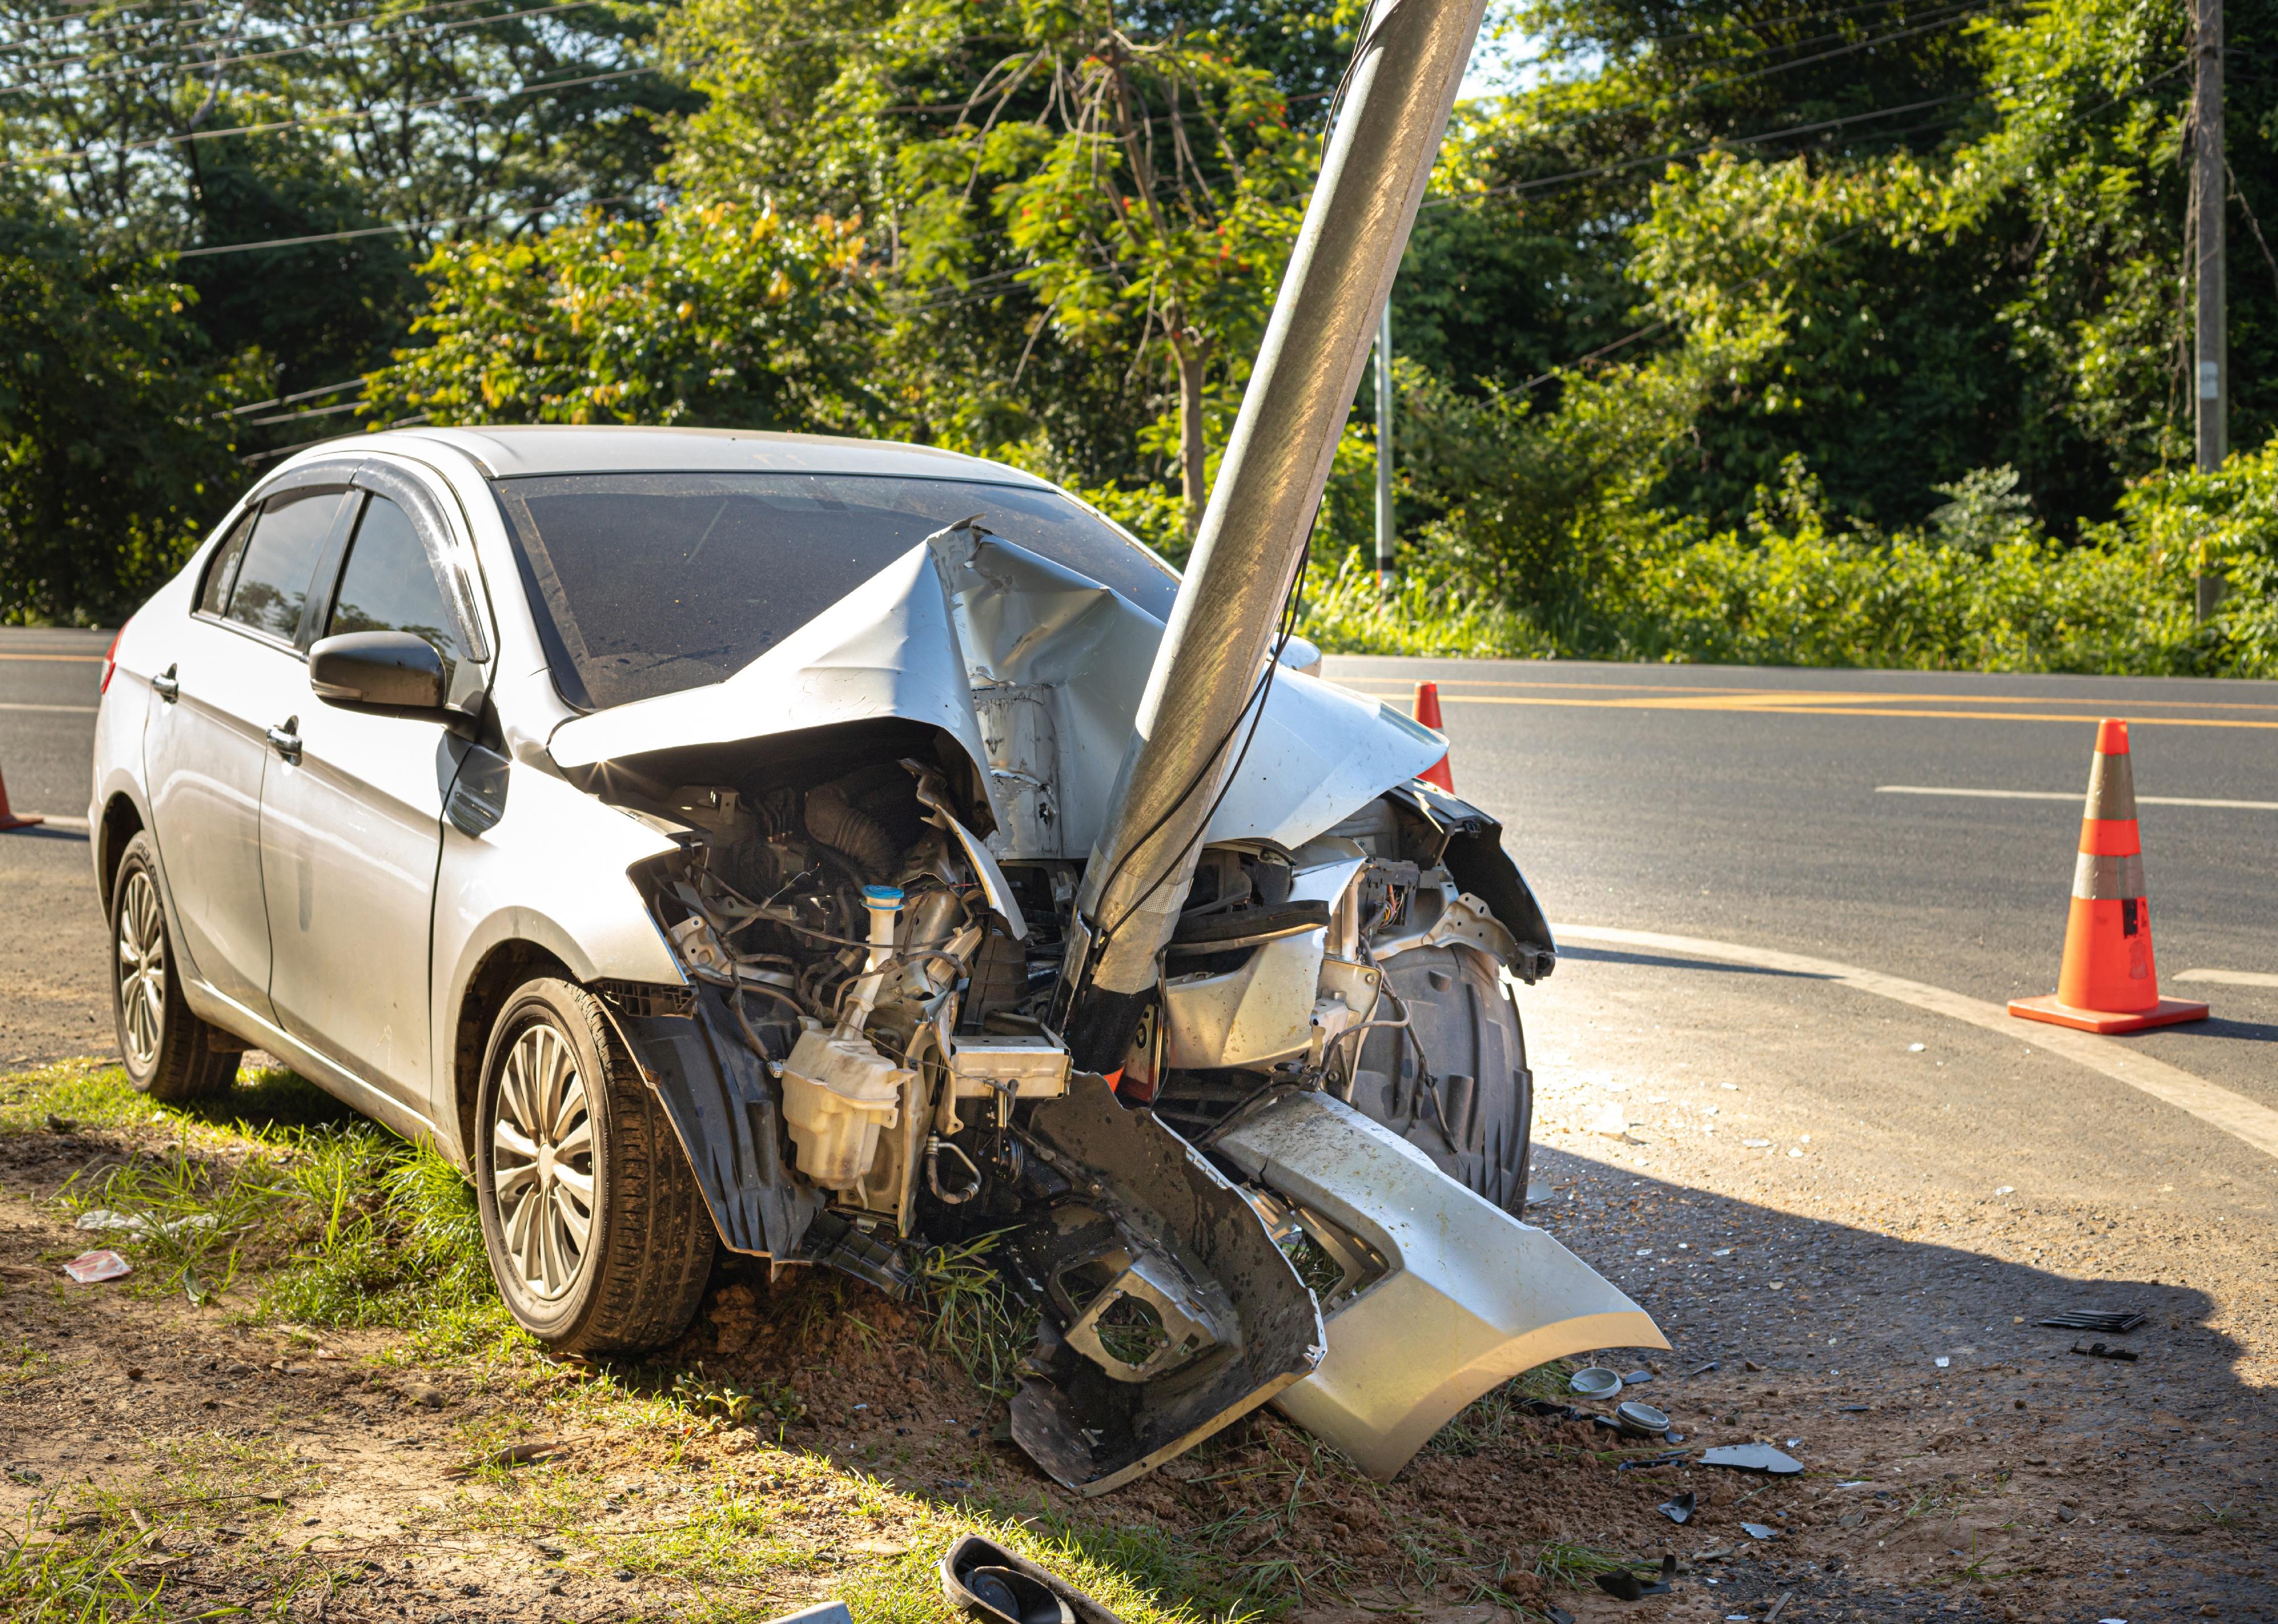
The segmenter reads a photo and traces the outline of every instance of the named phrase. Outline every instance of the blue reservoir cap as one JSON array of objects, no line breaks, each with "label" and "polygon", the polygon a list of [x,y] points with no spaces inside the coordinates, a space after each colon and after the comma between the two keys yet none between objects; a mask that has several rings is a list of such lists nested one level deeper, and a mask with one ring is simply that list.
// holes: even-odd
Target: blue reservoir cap
[{"label": "blue reservoir cap", "polygon": [[872,908],[888,910],[898,910],[904,901],[904,894],[898,888],[881,886],[867,885],[862,888],[866,905]]}]

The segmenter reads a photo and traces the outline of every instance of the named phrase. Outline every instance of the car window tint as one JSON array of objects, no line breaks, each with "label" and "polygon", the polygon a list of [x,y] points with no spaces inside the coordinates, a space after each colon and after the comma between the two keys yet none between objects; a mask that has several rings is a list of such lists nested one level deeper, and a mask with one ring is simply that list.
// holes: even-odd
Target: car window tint
[{"label": "car window tint", "polygon": [[384,496],[371,495],[360,516],[324,635],[371,630],[401,630],[415,633],[429,642],[443,658],[447,675],[463,656],[442,591],[418,533],[402,508]]},{"label": "car window tint", "polygon": [[596,709],[716,682],[734,674],[944,525],[977,515],[990,532],[1112,587],[1158,618],[1167,618],[1179,585],[1175,573],[1103,521],[1059,492],[979,483],[862,476],[771,474],[690,475],[625,474],[531,477],[498,482],[524,576],[558,681],[571,703]]},{"label": "car window tint", "polygon": [[336,491],[307,495],[293,494],[273,499],[264,505],[245,551],[226,613],[228,619],[288,641],[295,636],[316,566],[344,495]]},{"label": "car window tint", "polygon": [[216,553],[209,568],[198,606],[199,613],[219,615],[227,603],[241,557],[258,515],[254,511],[243,516]]}]

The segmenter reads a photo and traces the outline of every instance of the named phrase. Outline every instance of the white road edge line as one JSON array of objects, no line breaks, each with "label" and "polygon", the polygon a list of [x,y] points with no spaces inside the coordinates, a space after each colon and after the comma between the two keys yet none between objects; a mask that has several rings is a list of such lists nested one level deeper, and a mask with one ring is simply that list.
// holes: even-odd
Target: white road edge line
[{"label": "white road edge line", "polygon": [[2244,987],[2278,988],[2278,974],[2261,972],[2202,968],[2196,968],[2181,972],[2172,979],[2178,981],[2217,983]]},{"label": "white road edge line", "polygon": [[2039,1023],[2024,1023],[2008,1014],[2005,1006],[1908,980],[1835,962],[1771,949],[1675,934],[1578,924],[1553,925],[1554,937],[1687,954],[1820,978],[1984,1028],[2074,1061],[2224,1131],[2267,1155],[2278,1158],[2278,1111],[2127,1047],[2126,1041]]},{"label": "white road edge line", "polygon": [[[1977,788],[1877,785],[1875,792],[1923,796],[2082,802],[2082,794],[2066,791],[2029,791]],[[2278,811],[2278,802],[2149,796],[2137,796],[2138,804],[2148,804],[2247,810]]]},{"label": "white road edge line", "polygon": [[40,820],[38,827],[48,827],[73,832],[91,833],[88,819],[80,816],[45,813],[27,814],[27,816],[36,816]]},{"label": "white road edge line", "polygon": [[0,711],[80,713],[95,714],[98,707],[91,705],[0,702]]}]

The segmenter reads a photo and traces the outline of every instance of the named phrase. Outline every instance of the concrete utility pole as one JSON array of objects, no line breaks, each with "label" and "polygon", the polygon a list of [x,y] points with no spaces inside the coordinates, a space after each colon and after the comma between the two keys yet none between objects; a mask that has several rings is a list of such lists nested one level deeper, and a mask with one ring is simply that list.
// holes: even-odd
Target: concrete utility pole
[{"label": "concrete utility pole", "polygon": [[[2225,271],[2225,226],[2228,192],[2223,113],[2223,0],[2194,0],[2196,74],[2193,109],[2190,253],[2195,268],[2195,428],[2197,467],[2203,473],[2218,469],[2227,456],[2228,378]],[[2210,560],[2202,541],[2196,584],[2196,613],[2202,624],[2211,616],[2221,594],[2222,577],[2209,571]]]},{"label": "concrete utility pole", "polygon": [[1392,377],[1392,316],[1388,294],[1379,322],[1374,362],[1376,392],[1375,406],[1377,444],[1375,511],[1375,544],[1378,585],[1380,592],[1391,591],[1396,566],[1392,492],[1394,390]]},{"label": "concrete utility pole", "polygon": [[1197,853],[1265,673],[1274,631],[1368,361],[1371,318],[1386,306],[1487,0],[1376,0],[1347,80],[1317,182],[1128,742],[1082,888],[1055,1008],[1078,1066],[1104,1073],[1120,1065],[1158,980],[1158,954],[1171,936],[1192,881]]}]

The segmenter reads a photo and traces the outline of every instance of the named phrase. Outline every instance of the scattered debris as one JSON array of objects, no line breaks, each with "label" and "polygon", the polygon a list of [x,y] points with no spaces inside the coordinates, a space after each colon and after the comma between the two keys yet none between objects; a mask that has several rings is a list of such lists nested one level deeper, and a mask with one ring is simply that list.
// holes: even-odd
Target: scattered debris
[{"label": "scattered debris", "polygon": [[1747,1372],[1754,1373],[1761,1373],[1765,1367],[1752,1360],[1743,1360],[1743,1368]]},{"label": "scattered debris", "polygon": [[1658,1581],[1650,1582],[1640,1580],[1633,1570],[1625,1567],[1595,1575],[1595,1582],[1601,1590],[1620,1600],[1635,1601],[1647,1596],[1670,1593],[1678,1566],[1675,1556],[1663,1556]]},{"label": "scattered debris", "polygon": [[123,1277],[132,1272],[130,1264],[114,1250],[102,1249],[86,1253],[63,1265],[64,1272],[73,1281],[83,1284],[97,1283]]},{"label": "scattered debris", "polygon": [[1777,1536],[1778,1530],[1766,1524],[1744,1521],[1739,1526],[1751,1538],[1761,1541],[1772,1539]]},{"label": "scattered debris", "polygon": [[2083,1310],[2071,1311],[2037,1322],[2041,1327],[2104,1332],[2109,1334],[2125,1334],[2147,1323],[2149,1316],[2138,1311]]},{"label": "scattered debris", "polygon": [[1620,1391],[1624,1384],[1623,1378],[1611,1369],[1602,1367],[1590,1367],[1574,1373],[1569,1379],[1570,1390],[1584,1397],[1601,1400],[1609,1399]]},{"label": "scattered debris", "polygon": [[1618,1430],[1628,1436],[1640,1437],[1657,1436],[1667,1431],[1670,1425],[1670,1416],[1656,1407],[1637,1401],[1625,1401],[1616,1409],[1615,1417]]},{"label": "scattered debris", "polygon": [[45,1124],[50,1132],[59,1134],[69,1134],[74,1132],[78,1125],[74,1120],[65,1118],[51,1112],[45,1116]]},{"label": "scattered debris", "polygon": [[1655,1469],[1682,1463],[1686,1460],[1687,1452],[1680,1449],[1662,1454],[1647,1457],[1639,1457],[1617,1462],[1616,1472]]},{"label": "scattered debris", "polygon": [[1937,1369],[1950,1369],[1951,1361],[1950,1356],[1940,1355],[1935,1358],[1934,1362]]},{"label": "scattered debris", "polygon": [[1801,1463],[1769,1445],[1748,1444],[1711,1447],[1702,1455],[1702,1464],[1782,1475],[1800,1474],[1804,1469]]},{"label": "scattered debris", "polygon": [[939,1571],[945,1597],[954,1605],[964,1607],[997,1624],[1124,1624],[1119,1616],[1081,1590],[1037,1565],[980,1536],[968,1534],[956,1541],[940,1560]]},{"label": "scattered debris", "polygon": [[1641,1369],[1633,1372],[1624,1374],[1621,1378],[1624,1384],[1632,1386],[1650,1383],[1655,1378],[1649,1370]]},{"label": "scattered debris", "polygon": [[851,1613],[843,1601],[834,1600],[810,1606],[768,1620],[767,1624],[852,1624]]},{"label": "scattered debris", "polygon": [[1661,1504],[1656,1509],[1673,1522],[1681,1525],[1688,1523],[1694,1513],[1696,1499],[1694,1492],[1688,1491]]},{"label": "scattered debris", "polygon": [[[157,1232],[171,1237],[183,1232],[212,1230],[218,1219],[212,1214],[198,1214],[156,1223],[148,1216],[97,1208],[80,1213],[74,1226],[80,1231],[121,1231],[142,1238]],[[2100,1327],[2083,1327],[2086,1329],[2104,1329]]]},{"label": "scattered debris", "polygon": [[2098,1340],[2085,1346],[2075,1343],[2070,1351],[2075,1353],[2098,1358],[2130,1362],[2137,1361],[2139,1355],[2136,1350],[2117,1347]]},{"label": "scattered debris", "polygon": [[1783,1594],[1773,1605],[1764,1616],[1764,1624],[1773,1624],[1786,1605],[1797,1593],[1792,1590]]},{"label": "scattered debris", "polygon": [[1718,1361],[1711,1360],[1701,1365],[1688,1373],[1689,1376],[1697,1376],[1706,1373],[1714,1372],[1719,1369]]}]

